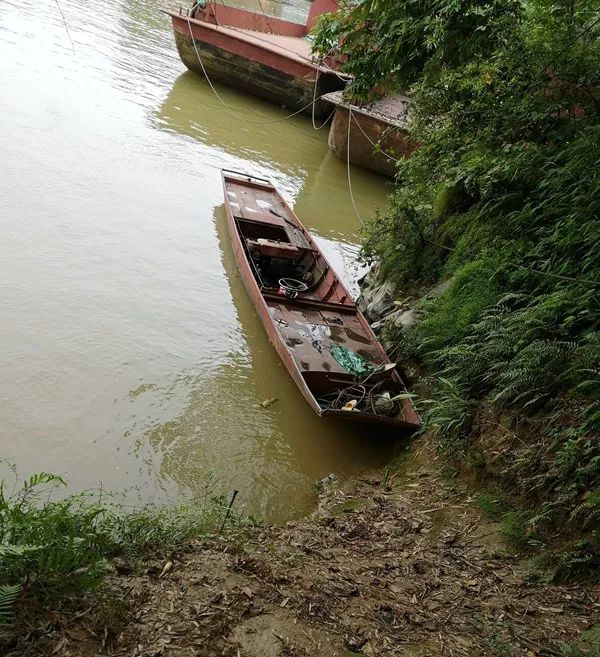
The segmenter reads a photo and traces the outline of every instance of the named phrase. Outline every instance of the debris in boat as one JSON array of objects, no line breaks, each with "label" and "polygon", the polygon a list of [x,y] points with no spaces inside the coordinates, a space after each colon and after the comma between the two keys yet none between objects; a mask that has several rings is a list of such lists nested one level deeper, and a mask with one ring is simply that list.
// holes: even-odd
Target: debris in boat
[{"label": "debris in boat", "polygon": [[260,406],[264,408],[268,408],[272,405],[278,401],[278,398],[270,398],[260,402]]},{"label": "debris in boat", "polygon": [[390,383],[384,379],[373,383],[371,377],[385,370],[381,368],[375,370],[368,376],[340,390],[336,390],[321,397],[320,401],[324,408],[335,410],[361,412],[383,417],[396,417],[401,410],[400,401],[406,397],[402,394],[392,396],[392,392],[384,387]]},{"label": "debris in boat", "polygon": [[357,376],[364,376],[372,373],[376,368],[357,353],[339,344],[334,344],[331,348],[331,353],[334,359],[347,371],[351,374]]},{"label": "debris in boat", "polygon": [[384,391],[382,394],[376,397],[373,405],[377,412],[382,414],[386,414],[394,410],[394,401],[392,398],[392,394],[388,391]]}]

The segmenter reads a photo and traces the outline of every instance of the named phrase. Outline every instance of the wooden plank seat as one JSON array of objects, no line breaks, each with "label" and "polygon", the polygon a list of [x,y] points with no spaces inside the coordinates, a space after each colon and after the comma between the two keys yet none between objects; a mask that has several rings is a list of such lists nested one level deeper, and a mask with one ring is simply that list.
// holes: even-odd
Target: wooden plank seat
[{"label": "wooden plank seat", "polygon": [[246,243],[251,252],[254,248],[263,256],[296,261],[295,260],[300,256],[302,252],[298,247],[292,244],[263,238],[259,238],[255,240],[248,239]]},{"label": "wooden plank seat", "polygon": [[272,226],[276,226],[286,228],[286,223],[284,218],[271,213],[263,213],[248,211],[248,207],[244,209],[240,209],[239,215],[235,216],[235,220],[241,220],[257,224],[264,224]]}]

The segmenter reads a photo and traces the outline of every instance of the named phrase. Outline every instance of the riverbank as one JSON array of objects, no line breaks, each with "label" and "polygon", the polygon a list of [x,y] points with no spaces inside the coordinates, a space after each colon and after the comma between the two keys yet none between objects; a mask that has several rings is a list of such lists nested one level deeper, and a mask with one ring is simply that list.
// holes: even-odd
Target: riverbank
[{"label": "riverbank", "polygon": [[483,516],[467,489],[444,469],[432,437],[422,436],[392,466],[341,486],[329,487],[321,493],[318,513],[308,519],[282,526],[247,527],[192,542],[189,547],[159,561],[145,560],[140,567],[119,559],[107,582],[107,593],[80,606],[75,613],[57,610],[28,619],[21,608],[17,641],[6,655],[69,655],[79,657],[98,655],[225,655],[255,657],[361,655],[589,655],[600,624],[599,587],[591,585],[550,586],[527,577],[526,561],[504,542],[495,523]]}]

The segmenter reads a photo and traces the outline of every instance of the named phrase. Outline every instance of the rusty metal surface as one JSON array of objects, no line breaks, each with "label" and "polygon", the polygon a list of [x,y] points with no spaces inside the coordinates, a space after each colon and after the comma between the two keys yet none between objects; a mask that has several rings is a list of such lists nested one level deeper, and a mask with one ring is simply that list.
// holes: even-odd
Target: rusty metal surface
[{"label": "rusty metal surface", "polygon": [[233,180],[227,180],[225,191],[230,206],[234,215],[257,224],[274,224],[283,228],[288,236],[290,243],[299,248],[308,249],[313,249],[312,240],[304,230],[300,228],[294,215],[280,196],[262,188],[252,187],[247,184]]},{"label": "rusty metal surface", "polygon": [[[215,20],[209,4],[205,10],[194,17],[171,10],[164,11],[172,18],[174,29],[189,37],[191,31],[195,39],[220,47],[227,47],[233,53],[248,57],[255,61],[274,66],[280,70],[290,72],[291,66],[295,64],[294,74],[298,75],[298,65],[305,68],[304,74],[315,71],[328,78],[332,75],[331,69],[336,63],[327,59],[327,66],[322,66],[312,55],[310,42],[304,38],[306,29],[288,21],[280,21],[282,25],[272,30],[257,22],[261,19],[272,20],[239,8],[235,12],[252,15],[252,20],[242,21],[237,15],[221,14],[224,9],[233,11],[233,8],[220,6],[216,16],[221,16],[220,20]],[[337,75],[344,79],[350,79],[350,77],[338,71]],[[297,33],[299,27],[305,29],[302,34]],[[344,86],[339,84],[332,88]]]},{"label": "rusty metal surface", "polygon": [[[309,403],[319,415],[331,415],[352,421],[377,423],[405,429],[413,429],[419,427],[419,417],[409,399],[401,400],[401,410],[395,418],[364,412],[344,412],[329,408],[319,401],[323,394],[333,391],[354,380],[333,356],[331,350],[334,345],[340,345],[358,354],[374,366],[392,364],[348,292],[299,220],[274,187],[264,182],[239,174],[223,173],[223,179],[228,226],[236,258],[244,283],[271,340],[288,371]],[[293,299],[264,288],[246,250],[245,241],[240,231],[250,223],[245,217],[273,212],[286,223],[281,240],[291,244],[291,236],[300,237],[306,251],[314,256],[323,276],[310,289]],[[393,367],[383,375],[394,394],[405,392],[406,388],[398,371]],[[253,226],[262,223],[254,216]],[[264,223],[264,229],[268,230],[272,223]]]},{"label": "rusty metal surface", "polygon": [[234,7],[218,2],[208,2],[204,7],[200,7],[194,12],[192,17],[201,20],[215,24],[247,29],[259,32],[278,34],[299,37],[305,36],[308,30],[307,26],[287,20],[242,8]]},{"label": "rusty metal surface", "polygon": [[238,28],[223,25],[219,28],[222,33],[247,41],[281,56],[288,57],[302,63],[308,63],[312,65],[316,63],[312,58],[310,42],[302,38],[292,36],[269,33],[259,32],[248,29]]},{"label": "rusty metal surface", "polygon": [[[380,110],[375,111],[367,106],[362,107],[343,101],[342,91],[324,95],[324,100],[336,106],[334,118],[329,131],[328,140],[329,147],[341,159],[391,177],[397,174],[397,165],[399,160],[414,151],[417,146],[416,142],[410,138],[406,124],[406,117],[394,120],[395,113],[405,111],[399,108],[405,97],[399,96],[377,102],[371,105]],[[353,115],[350,120],[350,109]]]},{"label": "rusty metal surface", "polygon": [[267,303],[271,317],[282,339],[288,347],[297,366],[301,372],[312,371],[346,374],[346,370],[331,355],[331,347],[336,344],[341,345],[357,353],[369,362],[378,365],[389,361],[372,342],[370,337],[355,315],[347,313],[342,314],[296,307],[289,303],[269,301]]},{"label": "rusty metal surface", "polygon": [[242,90],[293,110],[300,110],[307,114],[312,114],[312,103],[316,94],[317,100],[314,106],[315,117],[324,118],[330,114],[331,106],[320,99],[322,95],[334,89],[341,89],[346,85],[346,79],[338,74],[307,60],[292,56],[289,52],[271,48],[265,41],[243,39],[238,31],[228,31],[206,22],[190,19],[175,12],[167,11],[172,19],[175,40],[179,56],[188,69]]},{"label": "rusty metal surface", "polygon": [[392,96],[368,103],[357,104],[344,99],[344,92],[339,90],[324,95],[322,99],[338,107],[342,107],[346,109],[352,109],[353,113],[363,115],[381,122],[387,127],[393,126],[401,129],[407,127],[411,102],[409,97],[401,95]]}]

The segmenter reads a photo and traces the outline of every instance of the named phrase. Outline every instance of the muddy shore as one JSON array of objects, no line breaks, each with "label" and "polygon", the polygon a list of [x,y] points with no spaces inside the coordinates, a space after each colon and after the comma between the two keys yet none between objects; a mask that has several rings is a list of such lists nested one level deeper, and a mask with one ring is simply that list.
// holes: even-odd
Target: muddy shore
[{"label": "muddy shore", "polygon": [[526,560],[503,543],[494,524],[482,516],[466,488],[445,474],[431,438],[421,437],[388,468],[342,486],[333,485],[321,493],[318,511],[310,518],[283,526],[256,526],[197,542],[183,553],[171,555],[167,569],[164,560],[145,564],[141,572],[121,563],[109,583],[114,592],[100,609],[96,603],[74,615],[54,612],[21,632],[20,641],[7,655],[132,656],[203,656],[268,657],[380,655],[409,656],[559,655],[580,654],[564,651],[579,646],[585,650],[585,632],[600,624],[600,588],[589,585],[549,586],[526,577]]}]

